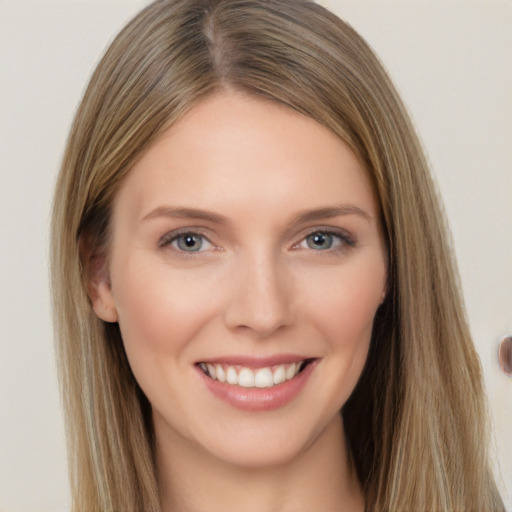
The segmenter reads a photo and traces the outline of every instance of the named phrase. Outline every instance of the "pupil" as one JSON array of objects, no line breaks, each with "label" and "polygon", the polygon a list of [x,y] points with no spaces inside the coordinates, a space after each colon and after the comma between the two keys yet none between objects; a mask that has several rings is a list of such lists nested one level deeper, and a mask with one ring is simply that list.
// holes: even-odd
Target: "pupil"
[{"label": "pupil", "polygon": [[329,249],[332,244],[332,236],[321,232],[319,232],[311,235],[309,238],[307,243],[310,248],[315,249]]},{"label": "pupil", "polygon": [[190,235],[185,237],[185,243],[189,248],[195,246],[197,242],[196,238],[193,236]]},{"label": "pupil", "polygon": [[178,246],[181,250],[192,251],[197,251],[201,249],[202,243],[202,238],[193,234],[184,234],[178,238],[177,242]]},{"label": "pupil", "polygon": [[324,245],[325,243],[325,236],[321,234],[318,234],[314,236],[314,243],[317,245]]}]

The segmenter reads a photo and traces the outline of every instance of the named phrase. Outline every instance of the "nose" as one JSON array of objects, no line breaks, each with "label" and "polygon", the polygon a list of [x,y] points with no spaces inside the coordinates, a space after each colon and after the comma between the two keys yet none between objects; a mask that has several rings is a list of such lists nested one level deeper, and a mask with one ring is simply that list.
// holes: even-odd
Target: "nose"
[{"label": "nose", "polygon": [[276,257],[268,256],[261,256],[246,259],[240,263],[232,281],[230,288],[231,292],[225,312],[225,323],[231,329],[244,330],[253,334],[260,338],[268,337],[278,330],[293,323],[293,312],[291,279],[284,265]]}]

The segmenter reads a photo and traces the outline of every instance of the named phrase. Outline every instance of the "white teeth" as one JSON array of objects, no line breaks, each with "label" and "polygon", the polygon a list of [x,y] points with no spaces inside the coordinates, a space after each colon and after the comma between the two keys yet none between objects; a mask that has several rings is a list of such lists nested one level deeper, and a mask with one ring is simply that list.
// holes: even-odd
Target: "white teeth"
[{"label": "white teeth", "polygon": [[296,373],[297,365],[294,363],[293,363],[287,368],[286,373],[286,380],[289,380],[294,377]]},{"label": "white teeth", "polygon": [[279,365],[273,374],[273,384],[278,384],[282,383],[286,381],[286,371],[284,365]]},{"label": "white teeth", "polygon": [[226,380],[226,375],[223,367],[219,364],[218,364],[215,366],[216,370],[216,379],[220,382],[225,382]]},{"label": "white teeth", "polygon": [[265,388],[273,386],[273,376],[272,372],[270,368],[262,368],[256,372],[254,382],[255,387],[260,388]]},{"label": "white teeth", "polygon": [[200,363],[199,366],[208,376],[217,381],[247,388],[268,388],[285,382],[294,378],[298,374],[305,364],[305,360],[301,362],[279,365],[272,367],[265,367],[255,370],[246,367],[224,366],[222,364]]},{"label": "white teeth", "polygon": [[238,376],[238,385],[244,387],[250,388],[254,387],[255,383],[255,376],[253,371],[247,368],[243,368],[240,372]]},{"label": "white teeth", "polygon": [[215,380],[216,376],[216,368],[211,364],[207,363],[207,367],[210,377],[214,378]]},{"label": "white teeth", "polygon": [[236,371],[235,368],[230,366],[227,370],[226,375],[226,381],[230,384],[238,384],[238,376]]}]

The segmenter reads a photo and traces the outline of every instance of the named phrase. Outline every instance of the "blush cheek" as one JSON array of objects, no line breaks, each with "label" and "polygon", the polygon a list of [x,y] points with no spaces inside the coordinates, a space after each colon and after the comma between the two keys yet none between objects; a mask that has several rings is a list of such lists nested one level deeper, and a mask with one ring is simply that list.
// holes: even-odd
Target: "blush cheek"
[{"label": "blush cheek", "polygon": [[371,286],[365,285],[364,280],[357,283],[346,282],[340,287],[331,287],[322,294],[317,296],[314,304],[310,304],[311,311],[315,311],[316,322],[319,328],[330,343],[340,348],[344,347],[348,349],[353,345],[358,345],[369,341],[372,329],[374,317],[380,303],[380,296],[377,292],[375,285]]},{"label": "blush cheek", "polygon": [[332,287],[325,292],[322,297],[318,296],[314,308],[316,325],[328,345],[328,356],[326,360],[326,366],[329,379],[325,384],[325,395],[330,394],[336,411],[340,409],[353,391],[361,375],[367,358],[370,342],[374,317],[380,302],[374,281],[367,283],[362,277],[351,282],[345,279],[344,286]]},{"label": "blush cheek", "polygon": [[142,388],[154,387],[158,374],[165,380],[169,368],[186,361],[187,348],[197,332],[210,317],[211,301],[206,301],[207,294],[204,290],[198,290],[195,280],[180,279],[180,275],[154,265],[139,265],[132,263],[124,266],[121,279],[114,280],[116,303],[119,319],[119,324],[126,352],[133,372]]},{"label": "blush cheek", "polygon": [[330,379],[322,384],[326,395],[330,394],[336,411],[343,406],[353,390],[360,376],[367,358],[375,314],[380,304],[385,278],[385,268],[379,259],[374,259],[371,266],[353,265],[340,268],[336,275],[331,274],[329,280],[318,279],[316,283],[324,283],[316,288],[317,292],[309,295],[309,302],[303,305],[303,311],[308,313],[310,321],[314,323],[327,344],[326,373]]}]

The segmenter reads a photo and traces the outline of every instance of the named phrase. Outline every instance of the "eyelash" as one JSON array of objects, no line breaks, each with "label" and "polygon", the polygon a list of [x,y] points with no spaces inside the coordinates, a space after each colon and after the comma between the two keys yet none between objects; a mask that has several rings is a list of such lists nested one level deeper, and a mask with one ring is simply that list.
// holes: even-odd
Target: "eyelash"
[{"label": "eyelash", "polygon": [[[203,242],[205,241],[215,247],[205,234],[201,232],[201,230],[184,229],[177,231],[173,231],[164,235],[159,242],[159,247],[163,248],[171,246],[181,238],[187,236],[200,238]],[[187,257],[192,256],[196,253],[200,253],[202,246],[196,251],[189,251],[183,250],[178,247],[173,246],[173,250],[179,254]]]},{"label": "eyelash", "polygon": [[[206,242],[215,248],[215,246],[201,230],[184,229],[177,231],[173,231],[164,235],[160,240],[158,244],[160,248],[171,246],[174,251],[182,256],[188,257],[192,257],[203,252],[202,245]],[[319,253],[330,254],[343,251],[356,246],[356,241],[344,231],[338,230],[334,230],[331,228],[317,228],[310,231],[291,247],[294,249],[301,249],[301,244],[306,243],[310,237],[317,236],[332,237],[338,239],[339,243],[326,249],[314,249],[310,247],[303,247]],[[187,236],[201,238],[203,243],[197,251],[189,251],[173,246],[173,243],[178,241],[182,237]]]},{"label": "eyelash", "polygon": [[317,228],[306,235],[296,244],[292,247],[299,249],[301,248],[302,244],[307,244],[308,239],[315,236],[330,237],[338,239],[338,243],[337,244],[326,249],[314,249],[311,247],[303,247],[313,251],[326,254],[330,254],[346,250],[356,246],[356,242],[354,238],[348,235],[345,231],[339,230],[334,230],[331,228]]}]

